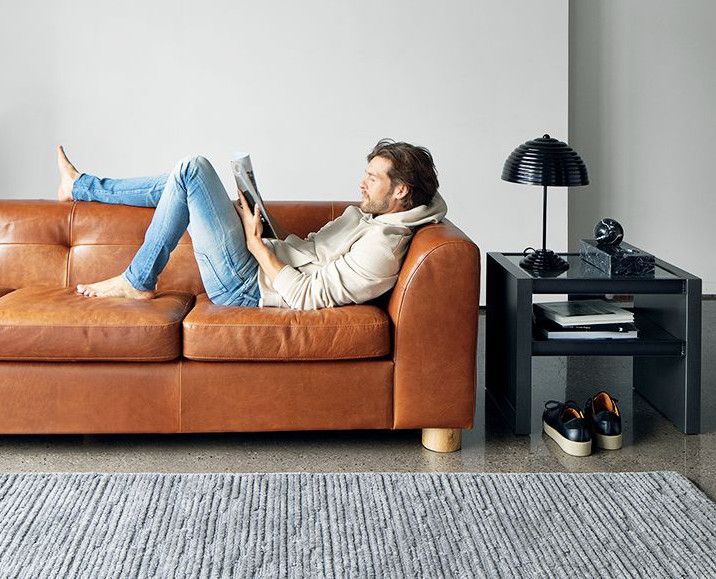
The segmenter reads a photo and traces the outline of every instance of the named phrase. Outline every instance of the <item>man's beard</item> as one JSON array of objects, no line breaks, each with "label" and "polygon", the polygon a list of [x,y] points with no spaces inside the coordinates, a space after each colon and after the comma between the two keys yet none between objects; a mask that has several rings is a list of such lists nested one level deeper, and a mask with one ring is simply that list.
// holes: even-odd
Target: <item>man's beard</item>
[{"label": "man's beard", "polygon": [[382,214],[388,211],[389,207],[389,199],[395,190],[395,186],[391,191],[386,194],[381,200],[377,201],[366,197],[361,204],[361,208],[365,213],[369,213],[374,215],[378,214]]}]

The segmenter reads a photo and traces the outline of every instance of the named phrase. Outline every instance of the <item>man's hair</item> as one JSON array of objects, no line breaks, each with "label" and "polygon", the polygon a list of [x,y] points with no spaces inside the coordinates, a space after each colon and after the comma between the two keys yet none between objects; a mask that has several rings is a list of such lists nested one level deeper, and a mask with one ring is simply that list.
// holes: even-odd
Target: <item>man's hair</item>
[{"label": "man's hair", "polygon": [[416,146],[403,142],[396,142],[392,139],[381,139],[367,157],[369,163],[376,155],[391,161],[392,168],[387,172],[392,188],[403,182],[408,188],[408,194],[403,200],[404,208],[408,210],[420,205],[430,205],[439,187],[437,173],[431,153],[424,147]]}]

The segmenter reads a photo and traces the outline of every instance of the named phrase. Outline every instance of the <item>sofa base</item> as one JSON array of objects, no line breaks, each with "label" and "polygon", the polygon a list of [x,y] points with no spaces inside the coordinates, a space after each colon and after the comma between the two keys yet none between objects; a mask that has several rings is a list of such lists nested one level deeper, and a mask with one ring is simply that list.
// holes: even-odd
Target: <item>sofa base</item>
[{"label": "sofa base", "polygon": [[[152,363],[72,362],[0,362],[0,398],[3,402],[3,411],[0,415],[0,434],[89,434],[255,432],[315,430],[348,430],[393,429],[393,361],[384,359],[323,362],[202,362],[181,359],[171,362]],[[436,452],[453,452],[461,448],[461,428],[424,428],[422,432],[422,446]]]},{"label": "sofa base", "polygon": [[171,362],[148,363],[134,362],[0,362],[0,398],[3,410],[0,414],[0,434],[75,434],[292,431],[311,430],[390,429],[393,425],[392,359],[365,360],[274,362],[199,362],[178,358]]},{"label": "sofa base", "polygon": [[265,362],[207,362],[183,360],[181,374],[181,432],[250,432],[320,430],[387,429],[392,428],[393,412],[393,360],[369,360]]},{"label": "sofa base", "polygon": [[179,366],[177,362],[144,363],[135,362],[23,362],[0,361],[0,398],[2,405],[0,416],[0,434],[90,434],[113,433],[178,433],[180,424]]}]

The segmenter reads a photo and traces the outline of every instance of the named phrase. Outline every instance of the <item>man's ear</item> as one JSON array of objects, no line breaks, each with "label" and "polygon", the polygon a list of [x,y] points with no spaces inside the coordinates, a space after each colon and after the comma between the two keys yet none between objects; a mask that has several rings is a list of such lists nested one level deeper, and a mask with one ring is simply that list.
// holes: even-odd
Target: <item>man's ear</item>
[{"label": "man's ear", "polygon": [[395,197],[403,202],[407,201],[407,196],[409,192],[408,186],[401,182],[395,189],[394,193]]}]

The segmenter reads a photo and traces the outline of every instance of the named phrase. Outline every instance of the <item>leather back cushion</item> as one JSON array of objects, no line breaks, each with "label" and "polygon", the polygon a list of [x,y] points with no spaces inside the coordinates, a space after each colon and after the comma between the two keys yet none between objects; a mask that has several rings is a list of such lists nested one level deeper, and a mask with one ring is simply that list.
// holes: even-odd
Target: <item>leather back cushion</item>
[{"label": "leather back cushion", "polygon": [[[89,283],[120,274],[128,265],[141,244],[154,212],[153,208],[136,207],[88,202],[61,203],[57,201],[33,200],[0,200],[0,287],[15,289],[32,285],[43,284],[60,287],[73,287],[78,283]],[[347,206],[355,203],[347,201],[267,201],[266,205],[273,218],[288,232],[304,237],[343,213]],[[157,291],[174,290],[191,292],[196,295],[204,291],[192,248],[190,235],[185,232],[158,281]]]},{"label": "leather back cushion", "polygon": [[30,201],[0,201],[0,287],[17,289],[28,285],[43,284],[58,286],[64,286],[66,265],[68,254],[69,239],[68,235],[72,204],[39,200]]}]

